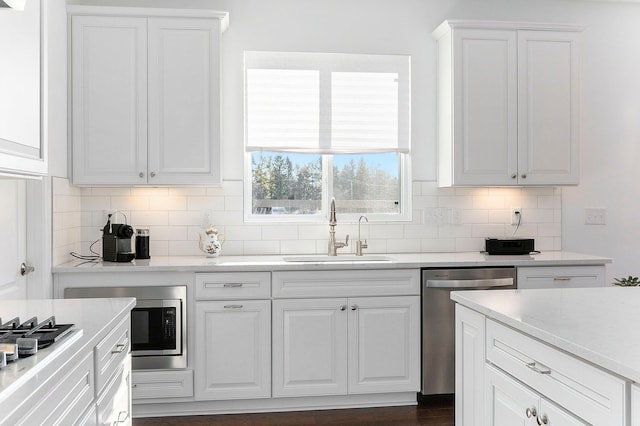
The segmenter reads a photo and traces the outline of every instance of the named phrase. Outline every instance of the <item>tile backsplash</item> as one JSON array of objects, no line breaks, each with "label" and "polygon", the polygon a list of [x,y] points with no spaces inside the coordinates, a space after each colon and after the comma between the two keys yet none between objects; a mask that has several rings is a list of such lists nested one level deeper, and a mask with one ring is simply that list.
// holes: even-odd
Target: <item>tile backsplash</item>
[{"label": "tile backsplash", "polygon": [[[53,265],[71,261],[70,251],[88,255],[90,245],[97,240],[92,249],[101,252],[101,229],[106,221],[106,210],[118,210],[123,212],[131,226],[150,228],[150,256],[201,255],[198,242],[206,211],[212,214],[215,225],[225,238],[222,255],[299,254],[327,253],[328,223],[314,224],[283,224],[243,223],[243,181],[225,181],[222,187],[73,187],[67,179],[53,177]],[[535,237],[536,250],[561,250],[561,189],[553,187],[517,188],[438,188],[435,182],[413,181],[412,222],[372,222],[362,225],[362,238],[368,240],[368,253],[444,252],[482,251],[485,237],[511,237],[516,228],[511,222],[511,208],[522,208],[522,222],[515,237]],[[357,237],[357,223],[341,222],[338,216],[337,239],[343,240],[347,233],[353,242]],[[355,243],[339,252],[354,252]],[[122,222],[122,216],[118,215],[117,222]]]}]

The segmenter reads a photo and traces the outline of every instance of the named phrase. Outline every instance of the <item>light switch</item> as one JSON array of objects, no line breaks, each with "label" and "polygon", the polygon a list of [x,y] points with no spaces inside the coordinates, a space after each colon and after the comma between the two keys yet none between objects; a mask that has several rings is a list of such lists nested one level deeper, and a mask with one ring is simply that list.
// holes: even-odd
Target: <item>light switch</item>
[{"label": "light switch", "polygon": [[606,210],[603,208],[585,208],[585,224],[590,225],[606,225]]}]

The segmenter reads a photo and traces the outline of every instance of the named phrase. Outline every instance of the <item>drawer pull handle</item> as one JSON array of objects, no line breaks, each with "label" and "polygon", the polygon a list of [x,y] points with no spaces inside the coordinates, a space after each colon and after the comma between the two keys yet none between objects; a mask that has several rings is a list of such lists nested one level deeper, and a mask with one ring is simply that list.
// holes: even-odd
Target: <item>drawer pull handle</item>
[{"label": "drawer pull handle", "polygon": [[536,366],[536,362],[530,362],[532,363],[527,363],[526,366],[533,371],[539,374],[548,375],[552,374],[550,369],[541,369]]},{"label": "drawer pull handle", "polygon": [[539,426],[545,425],[548,423],[548,419],[546,415],[543,415],[542,418],[539,416],[537,416],[537,422]]},{"label": "drawer pull handle", "polygon": [[224,308],[227,309],[239,309],[243,308],[243,305],[224,305]]},{"label": "drawer pull handle", "polygon": [[535,417],[537,416],[537,412],[535,406],[533,409],[527,408],[525,413],[528,419],[529,418]]},{"label": "drawer pull handle", "polygon": [[125,350],[126,346],[126,344],[118,343],[120,344],[116,344],[115,349],[110,352],[113,354],[117,354],[121,353]]},{"label": "drawer pull handle", "polygon": [[554,281],[569,281],[573,278],[569,277],[554,277]]},{"label": "drawer pull handle", "polygon": [[123,411],[119,412],[117,420],[114,423],[114,425],[125,424],[127,421],[129,417],[128,413],[126,411]]},{"label": "drawer pull handle", "polygon": [[241,283],[225,283],[224,286],[226,288],[236,288],[241,287],[244,285]]}]

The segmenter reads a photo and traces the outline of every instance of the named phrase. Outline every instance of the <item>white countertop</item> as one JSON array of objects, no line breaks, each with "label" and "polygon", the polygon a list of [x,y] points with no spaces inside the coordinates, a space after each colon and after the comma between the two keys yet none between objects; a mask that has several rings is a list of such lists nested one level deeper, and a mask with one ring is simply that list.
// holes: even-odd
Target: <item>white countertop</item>
[{"label": "white countertop", "polygon": [[88,352],[126,315],[135,305],[135,298],[113,298],[109,299],[54,299],[32,300],[6,300],[0,301],[0,316],[5,322],[19,315],[23,322],[36,315],[40,322],[53,315],[59,324],[75,324],[76,330],[71,335],[31,356],[9,364],[5,368],[0,370],[0,412],[4,400],[10,396],[14,399],[19,392],[28,395],[33,389],[34,381],[29,379],[42,373],[42,379],[46,379],[56,365],[61,365],[74,354],[80,352]]},{"label": "white countertop", "polygon": [[622,287],[613,286],[598,288],[527,290],[471,291],[451,292],[451,298],[458,303],[577,356],[628,379],[640,383],[640,334],[637,329],[640,322],[640,287]]},{"label": "white countertop", "polygon": [[369,269],[380,269],[434,267],[512,266],[550,266],[573,265],[599,265],[610,263],[612,259],[578,253],[559,251],[547,251],[539,254],[514,256],[504,256],[488,255],[478,252],[436,253],[417,253],[385,254],[391,261],[352,261],[353,257],[344,261],[336,262],[288,262],[282,259],[289,256],[221,256],[217,258],[207,258],[203,256],[180,256],[160,257],[154,256],[149,260],[136,260],[124,263],[103,262],[91,263],[76,261],[52,267],[54,273],[79,272],[111,272],[118,271],[125,272],[140,271],[175,272],[188,271],[192,272],[231,271],[317,270],[355,269],[362,267]]}]

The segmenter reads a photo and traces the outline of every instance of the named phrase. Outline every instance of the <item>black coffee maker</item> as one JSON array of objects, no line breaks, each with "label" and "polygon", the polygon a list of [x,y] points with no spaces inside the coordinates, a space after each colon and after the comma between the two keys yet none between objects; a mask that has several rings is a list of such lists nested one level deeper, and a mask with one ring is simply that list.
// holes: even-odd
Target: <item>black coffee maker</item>
[{"label": "black coffee maker", "polygon": [[109,215],[107,222],[103,229],[102,246],[102,253],[103,261],[112,262],[129,262],[134,259],[135,254],[131,249],[131,239],[134,233],[133,229],[130,225],[111,223],[111,215]]}]

